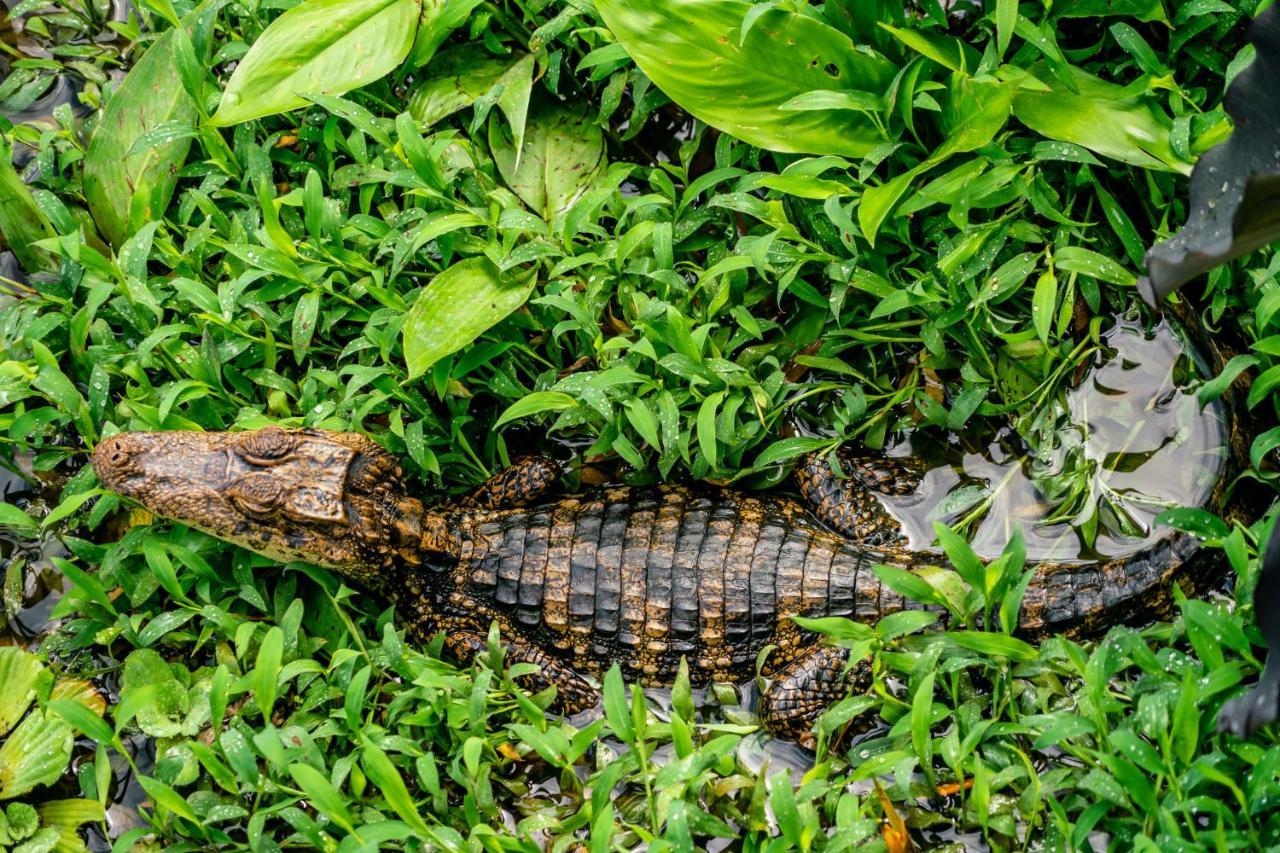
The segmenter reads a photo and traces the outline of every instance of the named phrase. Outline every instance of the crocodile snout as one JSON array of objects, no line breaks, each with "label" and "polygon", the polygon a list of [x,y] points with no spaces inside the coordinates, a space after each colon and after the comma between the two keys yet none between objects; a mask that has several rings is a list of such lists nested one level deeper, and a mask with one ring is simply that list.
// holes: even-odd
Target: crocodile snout
[{"label": "crocodile snout", "polygon": [[144,474],[141,458],[142,449],[131,438],[128,434],[119,434],[102,440],[94,450],[92,464],[99,480],[105,487],[128,495],[130,480],[140,477]]}]

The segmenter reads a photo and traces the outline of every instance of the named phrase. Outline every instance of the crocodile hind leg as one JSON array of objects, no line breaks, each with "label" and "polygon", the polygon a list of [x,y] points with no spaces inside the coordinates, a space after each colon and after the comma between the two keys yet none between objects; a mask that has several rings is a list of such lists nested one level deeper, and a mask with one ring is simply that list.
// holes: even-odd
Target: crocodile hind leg
[{"label": "crocodile hind leg", "polygon": [[814,515],[829,527],[863,544],[875,546],[894,544],[903,539],[900,523],[887,511],[876,495],[910,495],[916,490],[922,477],[922,471],[910,460],[892,457],[859,457],[836,451],[840,474],[833,467],[830,454],[811,454],[802,460],[796,471],[799,490]]},{"label": "crocodile hind leg", "polygon": [[1263,560],[1254,594],[1254,606],[1256,618],[1269,647],[1266,663],[1260,681],[1245,694],[1230,701],[1221,708],[1218,720],[1218,730],[1231,732],[1241,737],[1246,737],[1258,729],[1276,720],[1280,712],[1280,523],[1276,523],[1272,529]]},{"label": "crocodile hind leg", "polygon": [[[516,679],[521,685],[535,693],[553,684],[557,689],[554,707],[562,713],[571,715],[594,707],[598,701],[598,693],[586,679],[562,661],[518,637],[511,637],[504,633],[501,640],[505,653],[505,660],[508,665],[516,663],[530,663],[541,667],[541,672]],[[487,635],[471,628],[445,629],[445,647],[460,660],[469,660],[488,651]]]},{"label": "crocodile hind leg", "polygon": [[513,461],[511,466],[495,474],[470,493],[459,498],[455,504],[461,508],[478,508],[487,509],[515,507],[525,505],[545,495],[560,479],[563,472],[560,464],[546,457],[536,456],[523,456]]},{"label": "crocodile hind leg", "polygon": [[813,727],[820,715],[832,704],[844,698],[851,687],[869,687],[869,672],[860,664],[851,672],[847,670],[848,650],[831,646],[817,646],[788,663],[774,673],[761,699],[759,711],[766,728],[776,736],[795,741],[807,748],[812,748],[815,741]]}]

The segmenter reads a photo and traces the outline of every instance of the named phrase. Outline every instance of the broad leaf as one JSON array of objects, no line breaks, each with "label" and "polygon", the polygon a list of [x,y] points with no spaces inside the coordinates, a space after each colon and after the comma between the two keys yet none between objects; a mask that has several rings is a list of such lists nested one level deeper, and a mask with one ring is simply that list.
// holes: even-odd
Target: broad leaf
[{"label": "broad leaf", "polygon": [[1071,69],[1071,77],[1078,91],[1071,92],[1045,68],[1037,69],[1037,76],[1048,85],[1043,91],[1037,86],[1025,86],[1013,100],[1013,114],[1027,127],[1051,139],[1078,144],[1099,154],[1148,169],[1188,173],[1192,165],[1174,152],[1171,139],[1172,121],[1153,99],[1130,95],[1126,88],[1103,80],[1078,69]]},{"label": "broad leaf", "polygon": [[16,647],[0,647],[0,737],[9,731],[22,717],[36,696],[36,685],[45,668],[36,656]]},{"label": "broad leaf", "polygon": [[308,94],[339,95],[377,80],[399,66],[412,48],[420,6],[419,0],[305,0],[273,21],[261,34],[233,72],[211,123],[226,126],[305,106]]},{"label": "broad leaf", "polygon": [[1237,127],[1230,137],[1201,156],[1190,178],[1190,209],[1186,223],[1172,238],[1151,248],[1145,256],[1148,276],[1139,280],[1138,290],[1151,305],[1199,274],[1280,239],[1280,85],[1280,10],[1272,5],[1254,21],[1249,37],[1256,51],[1255,61],[1236,76],[1226,92],[1225,108]]},{"label": "broad leaf", "polygon": [[549,220],[566,210],[581,196],[604,163],[605,149],[602,132],[595,122],[593,113],[580,107],[542,103],[534,110],[527,125],[523,146],[517,149],[514,141],[508,139],[497,124],[491,120],[489,126],[489,143],[499,170],[507,184],[526,204]]},{"label": "broad leaf", "polygon": [[83,178],[85,197],[99,230],[114,246],[120,246],[132,233],[148,221],[161,218],[167,208],[177,180],[177,174],[190,149],[191,137],[181,137],[131,153],[137,140],[161,125],[170,127],[196,122],[196,106],[184,89],[174,59],[174,30],[170,30],[157,39],[132,69],[107,103],[87,150]]},{"label": "broad leaf", "polygon": [[453,31],[466,22],[472,11],[480,4],[481,0],[422,0],[420,16],[413,45],[405,64],[410,70],[419,68],[430,61],[441,44]]},{"label": "broad leaf", "polygon": [[428,66],[424,80],[414,88],[408,99],[408,111],[421,127],[427,128],[451,114],[472,104],[499,83],[505,86],[507,77],[523,76],[526,72],[520,66],[527,64],[531,76],[533,58],[530,54],[513,61],[509,58],[484,56],[465,48],[445,50]]},{"label": "broad leaf", "polygon": [[36,787],[53,783],[59,778],[70,760],[73,740],[72,727],[58,716],[48,711],[36,710],[26,716],[23,720],[8,736],[0,747],[0,800],[20,796]]},{"label": "broad leaf", "polygon": [[598,0],[596,5],[607,26],[645,74],[666,94],[696,118],[752,144],[775,151],[805,153],[832,153],[861,158],[884,141],[872,121],[863,113],[840,108],[782,112],[779,107],[806,93],[817,90],[839,90],[877,93],[886,91],[896,69],[876,53],[856,49],[850,38],[810,13],[794,13],[775,8],[754,16],[745,37],[741,36],[742,25],[753,4],[739,0],[656,0],[642,3]]},{"label": "broad leaf", "polygon": [[39,251],[31,244],[37,241],[54,235],[54,231],[48,219],[36,205],[29,190],[17,173],[12,164],[12,148],[0,139],[0,232],[24,269],[31,273],[41,266]]},{"label": "broad leaf", "polygon": [[536,281],[536,274],[530,273],[517,278],[501,273],[490,259],[479,257],[459,262],[437,276],[421,293],[410,310],[404,326],[404,350],[410,379],[419,376],[439,360],[472,342],[482,333],[525,303]]}]

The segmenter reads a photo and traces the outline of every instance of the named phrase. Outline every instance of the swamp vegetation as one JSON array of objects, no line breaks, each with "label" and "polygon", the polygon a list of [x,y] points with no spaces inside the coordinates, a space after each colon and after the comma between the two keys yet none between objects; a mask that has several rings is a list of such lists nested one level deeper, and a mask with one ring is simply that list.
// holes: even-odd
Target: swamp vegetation
[{"label": "swamp vegetation", "polygon": [[[1280,744],[1270,728],[1246,740],[1215,732],[1217,709],[1256,677],[1263,653],[1250,599],[1280,448],[1280,258],[1266,249],[1216,269],[1184,291],[1186,324],[1150,315],[1136,297],[1144,250],[1187,220],[1186,178],[1199,155],[1231,135],[1223,91],[1254,58],[1245,36],[1256,0],[1111,0],[962,2],[882,0],[266,0],[20,0],[0,27],[0,431],[3,635],[0,653],[0,848],[28,851],[92,849],[556,850],[1263,849],[1280,845]],[[827,713],[814,755],[768,742],[750,708],[754,685],[644,692],[608,675],[600,712],[565,720],[516,686],[498,643],[467,665],[407,644],[386,605],[308,564],[279,565],[140,512],[99,488],[87,459],[97,440],[121,430],[240,429],[275,424],[362,431],[401,458],[419,496],[457,494],[529,450],[575,462],[575,483],[685,481],[748,489],[782,487],[799,455],[846,445],[930,459],[929,504],[905,509],[920,545],[942,547],[956,571],[893,577],[899,590],[935,609],[818,627],[872,661],[875,686]],[[1013,636],[1020,578],[1030,559],[1122,551],[1166,523],[1194,532],[1222,552],[1220,584],[1178,600],[1171,619],[1082,638]],[[1230,473],[1255,505],[1250,526],[1226,522],[1199,506],[1222,465],[1228,394],[1250,437],[1248,471]],[[1210,343],[1232,356],[1216,377],[1203,353]]]}]

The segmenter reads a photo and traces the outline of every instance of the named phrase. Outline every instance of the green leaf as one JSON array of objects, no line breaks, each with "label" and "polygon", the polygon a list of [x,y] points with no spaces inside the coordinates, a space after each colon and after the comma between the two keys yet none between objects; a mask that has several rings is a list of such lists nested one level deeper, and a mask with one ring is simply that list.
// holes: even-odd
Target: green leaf
[{"label": "green leaf", "polygon": [[561,411],[572,408],[577,405],[577,400],[569,395],[562,392],[550,391],[538,391],[529,394],[512,404],[506,409],[494,424],[495,429],[513,421],[536,414],[551,411]]},{"label": "green leaf", "polygon": [[525,127],[535,61],[531,53],[516,59],[480,56],[470,49],[458,48],[443,52],[427,69],[427,77],[410,93],[408,111],[421,127],[427,128],[449,115],[474,103],[499,85],[504,88],[497,102],[514,131],[519,126],[521,139]]},{"label": "green leaf", "polygon": [[253,687],[255,700],[264,719],[270,721],[276,698],[283,652],[284,634],[279,626],[271,626],[259,647],[253,673]]},{"label": "green leaf", "polygon": [[1175,507],[1164,510],[1152,520],[1153,525],[1167,525],[1205,539],[1221,539],[1227,537],[1229,530],[1227,524],[1212,513],[1204,509],[1196,507]]},{"label": "green leaf", "polygon": [[947,632],[948,641],[984,655],[1005,657],[1017,661],[1027,661],[1036,659],[1039,654],[1035,647],[1017,638],[1001,634],[979,631],[956,631]]},{"label": "green leaf", "polygon": [[1259,364],[1258,356],[1241,354],[1232,357],[1223,368],[1219,375],[1205,383],[1197,392],[1197,400],[1202,407],[1215,400],[1221,398],[1240,375],[1246,370]]},{"label": "green leaf", "polygon": [[977,50],[959,38],[921,29],[899,28],[881,22],[880,26],[912,50],[955,72],[973,73],[981,62],[981,57]]},{"label": "green leaf", "polygon": [[636,739],[628,703],[626,690],[619,667],[615,662],[606,674],[603,687],[603,703],[607,720],[616,735],[624,742],[631,743]]},{"label": "green leaf", "polygon": [[0,502],[0,527],[8,527],[31,533],[37,531],[39,527],[37,521],[21,509],[10,504]]},{"label": "green leaf", "polygon": [[17,173],[12,164],[12,148],[0,138],[0,232],[24,269],[32,273],[42,267],[40,252],[32,245],[37,241],[53,236],[55,232],[48,218],[36,204],[29,189]]},{"label": "green leaf", "polygon": [[211,122],[216,126],[227,126],[305,106],[307,94],[338,95],[371,83],[395,69],[412,49],[421,0],[306,0],[282,14],[264,30],[234,70]]},{"label": "green leaf", "polygon": [[142,731],[154,737],[172,737],[187,732],[186,721],[191,705],[188,693],[175,676],[168,663],[156,651],[149,649],[136,649],[126,658],[121,690],[121,702],[117,714],[122,716],[124,705],[135,715],[138,726]]},{"label": "green leaf", "polygon": [[868,50],[858,50],[847,36],[812,15],[775,8],[758,14],[744,38],[738,37],[752,4],[738,0],[655,0],[643,3],[597,0],[596,6],[609,29],[644,73],[669,97],[699,120],[759,147],[781,152],[841,154],[860,158],[884,141],[874,123],[863,113],[840,108],[785,112],[778,108],[797,97],[815,90],[886,92],[895,69],[880,56]]},{"label": "green leaf", "polygon": [[0,650],[0,738],[9,731],[22,717],[35,698],[38,679],[44,671],[44,667],[35,655],[13,646],[2,646]]},{"label": "green leaf", "polygon": [[1001,57],[1006,53],[1010,44],[1018,16],[1018,0],[996,0],[995,19],[997,35],[998,52]]},{"label": "green leaf", "polygon": [[491,118],[488,130],[489,145],[504,181],[528,206],[549,220],[566,211],[586,190],[597,173],[603,168],[605,155],[603,135],[591,111],[582,106],[540,103],[528,120],[523,143],[519,147],[503,133],[499,125]]},{"label": "green leaf", "polygon": [[1038,278],[1033,292],[1032,307],[1032,322],[1038,336],[1043,343],[1047,344],[1051,325],[1058,296],[1058,284],[1056,276],[1051,269],[1045,269]]},{"label": "green leaf", "polygon": [[1055,268],[1065,271],[1078,273],[1121,286],[1132,286],[1136,281],[1136,276],[1111,258],[1094,251],[1076,246],[1069,246],[1059,249],[1054,259]]},{"label": "green leaf", "polygon": [[486,330],[523,305],[535,286],[537,278],[533,271],[517,278],[503,273],[487,258],[479,257],[461,261],[438,275],[420,294],[408,314],[403,331],[405,356],[410,378],[416,378],[439,360],[470,343]]},{"label": "green leaf", "polygon": [[410,795],[407,787],[401,775],[384,751],[371,743],[366,742],[362,748],[362,764],[368,776],[381,790],[385,799],[398,816],[420,834],[425,835],[429,831]]},{"label": "green leaf", "polygon": [[345,800],[322,773],[310,765],[296,763],[289,766],[289,773],[315,807],[332,821],[348,832],[354,833],[354,824]]},{"label": "green leaf", "polygon": [[934,529],[940,545],[955,570],[971,589],[985,593],[985,567],[967,541],[945,524],[934,522]]},{"label": "green leaf", "polygon": [[[0,800],[12,798],[26,793],[37,787],[54,783],[62,774],[70,760],[73,741],[73,727],[52,711],[36,710],[27,715],[0,745]],[[70,705],[97,719],[93,712],[76,702],[65,701]],[[64,703],[50,703],[57,706]]]},{"label": "green leaf", "polygon": [[412,70],[421,67],[430,61],[439,47],[450,34],[467,21],[473,11],[483,0],[422,0],[422,6],[413,46],[405,62],[406,67]]},{"label": "green leaf", "polygon": [[107,102],[89,144],[85,159],[83,178],[85,197],[97,227],[113,245],[119,246],[136,230],[151,220],[163,218],[176,184],[178,169],[184,163],[191,144],[190,137],[179,137],[130,154],[138,140],[158,127],[173,127],[196,122],[196,107],[183,86],[174,61],[173,30],[169,30],[150,46]]},{"label": "green leaf", "polygon": [[1148,169],[1189,173],[1192,165],[1176,154],[1172,146],[1172,120],[1152,99],[1131,95],[1126,88],[1103,80],[1073,67],[1070,72],[1078,91],[1074,93],[1056,79],[1043,90],[1024,86],[1013,100],[1013,115],[1029,128],[1051,139],[1078,144],[1099,154]]}]

